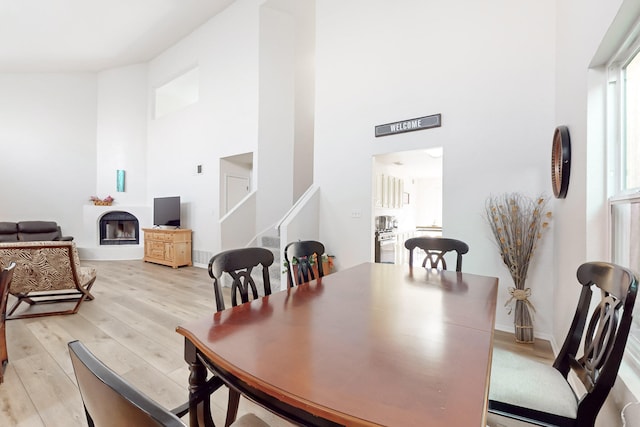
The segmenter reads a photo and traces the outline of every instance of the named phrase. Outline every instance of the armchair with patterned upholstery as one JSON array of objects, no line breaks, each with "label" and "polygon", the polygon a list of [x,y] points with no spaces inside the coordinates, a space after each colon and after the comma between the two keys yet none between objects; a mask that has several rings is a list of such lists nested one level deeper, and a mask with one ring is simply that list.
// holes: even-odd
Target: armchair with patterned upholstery
[{"label": "armchair with patterned upholstery", "polygon": [[[63,314],[73,314],[77,312],[82,302],[93,299],[90,290],[96,279],[96,272],[94,268],[81,266],[75,242],[71,241],[35,241],[31,242],[10,242],[0,243],[0,265],[8,265],[12,262],[16,263],[13,279],[8,293],[18,299],[7,311],[7,319],[35,317]],[[16,309],[24,302],[31,306],[42,304],[50,304],[52,310],[44,311],[31,307],[16,313]],[[72,307],[68,308],[69,303],[74,303]]]}]

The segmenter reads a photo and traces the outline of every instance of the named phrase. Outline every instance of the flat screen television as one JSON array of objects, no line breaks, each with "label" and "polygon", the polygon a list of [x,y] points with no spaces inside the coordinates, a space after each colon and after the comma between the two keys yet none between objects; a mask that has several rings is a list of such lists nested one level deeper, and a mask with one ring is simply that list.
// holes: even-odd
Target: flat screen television
[{"label": "flat screen television", "polygon": [[180,210],[180,196],[173,196],[171,197],[166,197],[154,198],[153,213],[153,222],[154,226],[166,228],[179,228],[181,219]]}]

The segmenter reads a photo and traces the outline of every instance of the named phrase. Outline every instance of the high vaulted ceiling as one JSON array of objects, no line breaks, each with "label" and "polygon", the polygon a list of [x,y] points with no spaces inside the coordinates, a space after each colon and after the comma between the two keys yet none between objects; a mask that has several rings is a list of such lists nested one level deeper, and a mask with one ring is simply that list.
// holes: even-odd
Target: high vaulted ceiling
[{"label": "high vaulted ceiling", "polygon": [[235,0],[0,0],[0,72],[57,72],[96,71],[148,61],[171,46],[232,3]]}]

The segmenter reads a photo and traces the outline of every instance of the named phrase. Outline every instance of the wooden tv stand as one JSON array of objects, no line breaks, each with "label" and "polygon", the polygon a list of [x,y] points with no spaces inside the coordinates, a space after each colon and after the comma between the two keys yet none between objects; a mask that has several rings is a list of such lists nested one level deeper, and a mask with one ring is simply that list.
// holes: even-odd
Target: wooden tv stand
[{"label": "wooden tv stand", "polygon": [[192,231],[189,229],[155,229],[143,228],[144,236],[144,261],[170,266],[174,268],[181,266],[192,266],[191,248],[192,242]]}]

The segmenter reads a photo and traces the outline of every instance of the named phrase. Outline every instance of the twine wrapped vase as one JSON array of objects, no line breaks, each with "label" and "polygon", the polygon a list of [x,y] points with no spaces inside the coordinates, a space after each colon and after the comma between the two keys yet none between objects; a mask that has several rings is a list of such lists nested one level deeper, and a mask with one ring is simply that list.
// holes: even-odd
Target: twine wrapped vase
[{"label": "twine wrapped vase", "polygon": [[515,335],[516,342],[523,343],[534,343],[534,332],[533,321],[531,311],[536,311],[533,305],[528,299],[531,294],[530,288],[521,289],[511,288],[509,290],[511,297],[505,305],[509,305],[515,299],[514,317]]},{"label": "twine wrapped vase", "polygon": [[516,301],[514,316],[515,334],[515,338],[516,342],[525,343],[534,343],[534,333],[533,324],[528,305],[523,301]]}]

